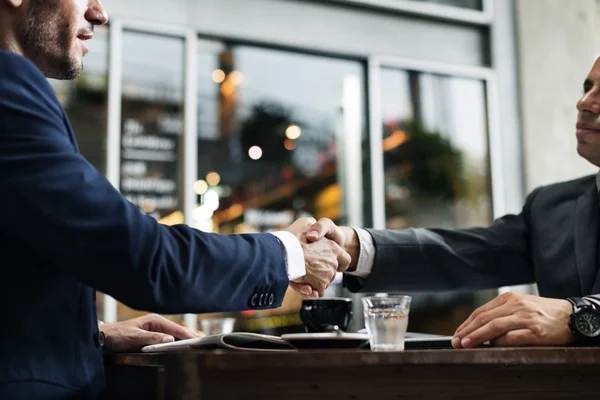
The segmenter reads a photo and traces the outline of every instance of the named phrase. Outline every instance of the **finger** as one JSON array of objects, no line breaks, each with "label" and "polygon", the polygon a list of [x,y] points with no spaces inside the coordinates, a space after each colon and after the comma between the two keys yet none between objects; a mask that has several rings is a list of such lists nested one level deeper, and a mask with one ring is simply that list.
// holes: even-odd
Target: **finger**
[{"label": "finger", "polygon": [[479,316],[483,314],[503,305],[507,302],[507,296],[503,295],[498,296],[489,302],[475,310],[469,317],[465,322],[458,327],[456,331],[455,336],[465,329],[464,328],[472,323],[475,319],[481,317]]},{"label": "finger", "polygon": [[313,290],[311,286],[307,284],[294,282],[290,282],[290,287],[297,292],[303,296],[309,297],[313,294]]},{"label": "finger", "polygon": [[174,342],[175,338],[171,335],[166,334],[157,332],[142,331],[139,336],[135,340],[136,344],[141,348],[141,347],[154,344],[169,343]]},{"label": "finger", "polygon": [[298,280],[293,282],[290,282],[290,286],[304,297],[310,299],[319,298],[319,292],[312,287],[310,283],[302,277]]},{"label": "finger", "polygon": [[311,227],[307,235],[307,239],[314,241],[322,239],[324,237],[334,241],[339,244],[343,244],[344,240],[344,236],[342,231],[335,225],[331,219],[325,218],[321,218],[318,222]]},{"label": "finger", "polygon": [[527,321],[522,316],[516,315],[512,315],[499,318],[493,320],[461,339],[461,346],[464,348],[471,348],[479,345],[487,341],[493,340],[505,334],[510,331],[527,328]]},{"label": "finger", "polygon": [[536,337],[534,333],[529,329],[519,329],[517,330],[510,331],[505,334],[497,338],[490,341],[490,345],[497,347],[508,347],[527,346],[536,345]]},{"label": "finger", "polygon": [[481,313],[473,318],[472,318],[470,323],[466,325],[461,329],[456,331],[454,336],[462,339],[483,326],[494,320],[514,314],[515,310],[511,307],[505,304]]},{"label": "finger", "polygon": [[314,218],[310,217],[308,218],[301,218],[292,223],[287,229],[288,230],[294,232],[295,234],[308,232],[311,227],[317,222]]},{"label": "finger", "polygon": [[127,337],[120,340],[114,351],[118,353],[129,352],[139,352],[144,346],[174,342],[175,338],[170,335],[158,332],[152,332],[138,328],[134,331],[128,332]]},{"label": "finger", "polygon": [[167,334],[178,340],[194,338],[200,336],[199,334],[192,330],[182,326],[159,315],[152,315],[141,328],[147,331]]},{"label": "finger", "polygon": [[319,278],[311,279],[309,283],[312,288],[313,292],[313,295],[317,294],[318,298],[320,294],[324,293],[328,286],[329,279],[327,282],[323,281],[324,277]]}]

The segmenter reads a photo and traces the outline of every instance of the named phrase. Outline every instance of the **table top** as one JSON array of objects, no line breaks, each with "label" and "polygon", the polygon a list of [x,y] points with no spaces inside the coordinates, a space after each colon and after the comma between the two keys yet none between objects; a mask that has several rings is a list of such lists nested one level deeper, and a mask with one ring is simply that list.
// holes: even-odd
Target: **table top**
[{"label": "table top", "polygon": [[122,365],[158,365],[193,364],[198,368],[205,370],[226,371],[252,370],[258,367],[279,368],[321,368],[367,366],[433,365],[491,365],[495,364],[510,365],[581,365],[600,364],[600,348],[572,347],[541,347],[537,348],[496,348],[425,350],[409,350],[397,352],[376,352],[361,350],[345,350],[278,352],[223,350],[213,351],[193,351],[162,353],[141,353],[117,355],[107,359],[107,363]]}]

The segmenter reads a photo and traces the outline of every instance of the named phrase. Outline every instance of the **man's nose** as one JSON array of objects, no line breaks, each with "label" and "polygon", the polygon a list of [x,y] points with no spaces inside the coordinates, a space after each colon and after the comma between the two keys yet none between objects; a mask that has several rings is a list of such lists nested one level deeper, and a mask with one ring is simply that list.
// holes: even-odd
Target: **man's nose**
[{"label": "man's nose", "polygon": [[102,4],[100,0],[88,0],[88,8],[85,14],[85,19],[94,25],[105,25],[108,21],[108,17]]}]

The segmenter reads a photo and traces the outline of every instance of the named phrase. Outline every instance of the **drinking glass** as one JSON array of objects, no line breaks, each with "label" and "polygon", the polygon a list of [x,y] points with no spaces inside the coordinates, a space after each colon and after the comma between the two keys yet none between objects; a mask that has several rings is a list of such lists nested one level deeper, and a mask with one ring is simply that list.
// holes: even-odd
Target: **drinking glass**
[{"label": "drinking glass", "polygon": [[362,298],[364,310],[364,316],[366,328],[370,336],[370,345],[372,351],[400,351],[404,350],[404,342],[408,324],[411,296],[406,296],[391,295],[389,296],[380,296],[366,297]]}]

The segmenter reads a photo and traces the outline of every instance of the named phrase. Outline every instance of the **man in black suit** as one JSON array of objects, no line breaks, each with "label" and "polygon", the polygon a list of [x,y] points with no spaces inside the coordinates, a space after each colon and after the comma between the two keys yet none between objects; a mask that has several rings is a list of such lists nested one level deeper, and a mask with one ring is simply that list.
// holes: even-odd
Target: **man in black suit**
[{"label": "man in black suit", "polygon": [[[600,301],[593,295],[600,293],[599,250],[599,200],[600,174],[538,188],[529,195],[520,214],[505,216],[495,221],[491,227],[449,230],[439,229],[408,229],[400,231],[354,229],[341,227],[326,236],[322,230],[332,231],[333,222],[321,219],[308,235],[312,241],[325,236],[336,240],[351,254],[353,261],[345,276],[345,285],[352,291],[379,292],[475,290],[522,284],[537,283],[540,296],[506,293],[479,308],[457,329],[452,342],[454,347],[473,347],[489,340],[505,346],[540,345],[566,345],[574,342],[600,344]],[[600,59],[598,59],[583,84],[584,94],[577,104],[578,114],[575,136],[579,155],[600,168]]]},{"label": "man in black suit", "polygon": [[87,51],[86,41],[92,38],[94,26],[106,23],[107,17],[99,0],[0,0],[0,208],[4,212],[0,221],[0,315],[7,324],[0,331],[0,399],[97,399],[104,387],[102,348],[111,351],[139,350],[142,345],[193,337],[194,333],[153,315],[126,322],[99,326],[95,306],[95,289],[108,294],[133,308],[167,314],[217,312],[273,308],[281,304],[290,281],[297,282],[296,289],[308,295],[321,296],[338,270],[344,270],[350,262],[349,255],[332,240],[309,244],[304,234],[315,221],[299,220],[284,231],[266,234],[224,236],[202,232],[185,225],[163,226],[127,201],[108,181],[79,154],[74,133],[63,110],[46,78],[73,79],[82,72],[82,57]]}]

